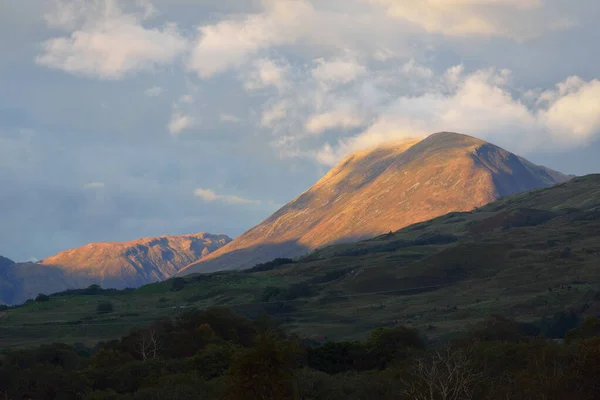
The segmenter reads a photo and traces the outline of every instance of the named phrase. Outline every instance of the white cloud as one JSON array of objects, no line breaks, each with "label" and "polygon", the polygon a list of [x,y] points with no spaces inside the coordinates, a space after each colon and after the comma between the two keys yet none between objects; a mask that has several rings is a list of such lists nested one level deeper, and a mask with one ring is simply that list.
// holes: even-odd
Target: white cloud
[{"label": "white cloud", "polygon": [[222,202],[228,204],[259,204],[262,202],[255,200],[251,200],[236,196],[232,195],[227,195],[217,194],[213,189],[207,189],[199,188],[194,191],[194,195],[199,198],[206,202]]},{"label": "white cloud", "polygon": [[117,0],[88,1],[77,0],[69,2],[56,1],[56,8],[45,16],[49,26],[66,29],[69,35],[49,39],[42,44],[43,52],[35,59],[39,65],[62,70],[69,73],[107,79],[118,79],[141,70],[149,70],[161,65],[169,64],[187,49],[188,44],[186,39],[180,35],[176,26],[171,23],[159,28],[148,28],[143,25],[144,20],[152,16],[155,12],[150,3],[146,1],[141,2],[141,12],[124,12]]},{"label": "white cloud", "polygon": [[276,140],[272,143],[282,151],[282,147],[287,147],[284,154],[296,154],[300,152],[290,148],[306,137],[313,137],[327,131],[352,129],[363,126],[372,114],[372,110],[381,100],[381,91],[372,90],[372,79],[366,67],[350,58],[331,57],[315,59],[311,68],[297,67],[290,73],[289,87],[293,88],[269,99],[263,108],[260,126],[279,136],[283,136],[283,140]]},{"label": "white cloud", "polygon": [[172,135],[176,135],[187,129],[191,127],[194,121],[194,120],[191,116],[184,114],[178,110],[174,110],[171,116],[171,118],[168,124],[168,130]]},{"label": "white cloud", "polygon": [[[556,133],[561,133],[560,137],[565,141],[583,142],[587,141],[594,135],[599,133],[600,129],[600,80],[594,80],[590,82],[586,82],[577,77],[571,77],[566,81],[558,85],[555,94],[554,99],[546,109],[542,109],[538,114],[539,121]],[[576,82],[576,86],[572,84]]]},{"label": "white cloud", "polygon": [[316,60],[316,65],[312,71],[312,76],[320,82],[325,83],[338,83],[347,84],[366,72],[366,68],[362,65],[355,61],[339,59],[328,61],[322,58]]},{"label": "white cloud", "polygon": [[357,110],[345,109],[339,109],[333,111],[311,116],[306,123],[305,127],[307,131],[313,134],[318,134],[334,128],[350,129],[360,127],[363,123],[363,119],[358,114]]},{"label": "white cloud", "polygon": [[74,29],[81,20],[85,12],[89,7],[82,0],[69,2],[57,0],[55,0],[53,9],[45,14],[44,18],[49,27],[61,29]]},{"label": "white cloud", "polygon": [[[552,7],[541,0],[350,0],[343,2],[332,0],[315,1],[305,0],[263,0],[261,11],[248,14],[232,12],[216,22],[199,26],[194,40],[187,40],[173,23],[158,27],[148,23],[158,12],[149,0],[124,1],[114,0],[72,0],[57,2],[54,10],[44,16],[50,26],[66,29],[70,34],[43,42],[43,53],[36,59],[39,64],[73,73],[112,79],[117,79],[140,70],[146,70],[171,63],[189,50],[186,66],[204,79],[232,68],[245,67],[255,59],[264,60],[265,54],[284,46],[300,45],[310,47],[310,53],[321,54],[323,49],[340,57],[317,65],[314,70],[315,77],[323,82],[348,83],[366,71],[365,67],[346,55],[358,53],[363,61],[372,58],[382,61],[408,54],[421,53],[420,44],[431,39],[420,34],[423,28],[429,33],[449,35],[497,35],[521,38],[533,37],[553,29],[562,29],[573,23],[560,7]],[[255,79],[250,80],[249,87],[274,86],[281,89],[280,71],[265,63]]]},{"label": "white cloud", "polygon": [[105,183],[103,182],[90,182],[83,185],[84,189],[94,190],[98,190],[106,188],[105,187]]},{"label": "white cloud", "polygon": [[286,79],[286,75],[290,67],[285,62],[278,62],[268,59],[258,59],[253,62],[252,66],[245,79],[244,87],[248,90],[255,90],[270,87],[275,87],[281,92],[284,90],[287,84]]},{"label": "white cloud", "polygon": [[223,122],[237,123],[241,122],[241,119],[238,117],[234,115],[226,113],[221,113],[219,116],[220,121]]},{"label": "white cloud", "polygon": [[148,89],[143,93],[148,97],[156,97],[161,95],[164,91],[165,90],[161,87],[156,86]]},{"label": "white cloud", "polygon": [[[196,72],[203,80],[230,69],[245,67],[256,58],[264,58],[264,54],[273,54],[275,49],[292,46],[310,46],[310,52],[326,49],[331,53],[359,48],[369,53],[384,55],[396,54],[403,45],[392,37],[402,32],[397,23],[389,18],[378,8],[367,6],[360,0],[350,0],[346,2],[328,1],[317,2],[309,0],[263,0],[261,12],[243,15],[232,14],[216,23],[200,26],[187,67]],[[394,53],[388,49],[391,45],[395,46]]]},{"label": "white cloud", "polygon": [[143,9],[143,18],[144,20],[149,19],[157,15],[158,11],[151,2],[150,0],[136,0],[136,4]]},{"label": "white cloud", "polygon": [[196,71],[201,78],[208,78],[234,66],[238,66],[247,61],[248,57],[260,50],[273,46],[295,42],[308,27],[302,24],[314,11],[312,6],[303,0],[293,0],[281,1],[273,0],[264,2],[265,9],[262,13],[248,15],[242,18],[224,20],[212,25],[203,26],[199,28],[198,37],[195,44],[189,64],[189,68]]},{"label": "white cloud", "polygon": [[415,139],[423,138],[425,135],[421,132],[412,132],[408,130],[398,131],[398,127],[390,127],[382,132],[376,129],[366,131],[356,136],[338,141],[337,146],[331,146],[328,142],[320,149],[314,153],[314,157],[319,163],[329,166],[334,166],[347,155],[357,151],[376,147],[385,143],[398,142]]},{"label": "white cloud", "polygon": [[187,94],[187,95],[182,96],[180,100],[180,103],[185,104],[190,104],[194,102],[194,97],[191,95]]},{"label": "white cloud", "polygon": [[407,75],[412,78],[417,78],[430,79],[433,75],[433,71],[430,69],[420,64],[413,59],[412,59],[406,63],[402,66],[401,71],[404,75]]},{"label": "white cloud", "polygon": [[276,123],[282,120],[287,116],[288,110],[288,104],[284,101],[280,101],[264,110],[262,114],[261,121],[261,127],[272,127]]},{"label": "white cloud", "polygon": [[452,36],[469,36],[473,35],[494,36],[503,36],[520,39],[534,37],[548,30],[563,29],[575,23],[563,15],[547,8],[542,0],[425,0],[415,1],[393,0],[363,0],[370,3],[383,6],[390,17],[405,20],[418,26],[431,33],[439,33]]},{"label": "white cloud", "polygon": [[577,77],[572,77],[556,85],[553,91],[529,91],[525,97],[538,105],[532,108],[526,105],[525,99],[514,95],[510,88],[510,71],[489,69],[476,71],[465,75],[460,67],[455,67],[442,74],[441,81],[447,81],[443,85],[437,77],[433,77],[428,91],[416,96],[401,95],[381,109],[371,125],[361,133],[353,137],[340,138],[335,145],[327,143],[317,152],[316,159],[323,164],[333,165],[350,152],[379,145],[385,142],[415,137],[422,137],[437,131],[454,131],[477,136],[515,151],[524,152],[557,148],[570,148],[584,144],[600,135],[600,80],[594,80],[587,82]]},{"label": "white cloud", "polygon": [[194,96],[190,94],[181,95],[178,100],[173,103],[170,120],[167,125],[168,132],[172,135],[178,135],[183,131],[189,129],[194,126],[199,122],[199,119],[194,112],[196,108]]}]

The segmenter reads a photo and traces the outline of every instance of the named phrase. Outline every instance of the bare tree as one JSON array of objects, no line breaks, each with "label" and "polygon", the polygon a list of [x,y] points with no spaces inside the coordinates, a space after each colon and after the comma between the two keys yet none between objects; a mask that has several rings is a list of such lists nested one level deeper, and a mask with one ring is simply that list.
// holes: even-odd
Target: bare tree
[{"label": "bare tree", "polygon": [[144,361],[148,359],[156,358],[160,354],[161,344],[160,336],[156,329],[152,328],[146,328],[140,331],[139,337],[137,341],[137,345],[136,347],[138,352],[141,356]]},{"label": "bare tree", "polygon": [[542,400],[551,399],[562,398],[561,394],[562,392],[566,374],[564,364],[554,356],[548,354],[544,349],[540,349],[532,358],[532,369],[534,372],[534,381],[539,384],[539,386],[536,391],[537,397]]},{"label": "bare tree", "polygon": [[449,346],[436,351],[425,358],[417,359],[412,372],[406,381],[405,394],[410,398],[417,400],[468,400],[473,398],[475,390],[484,377],[484,373],[478,369],[468,351],[464,349],[454,349]]}]

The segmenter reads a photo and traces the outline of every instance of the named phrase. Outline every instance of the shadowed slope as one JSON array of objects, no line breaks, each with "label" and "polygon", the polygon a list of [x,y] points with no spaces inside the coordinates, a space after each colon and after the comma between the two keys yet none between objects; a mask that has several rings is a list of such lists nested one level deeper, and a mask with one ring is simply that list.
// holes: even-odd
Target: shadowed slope
[{"label": "shadowed slope", "polygon": [[[431,135],[422,141],[410,140],[397,144],[351,154],[312,187],[263,222],[237,238],[233,242],[202,260],[185,268],[181,273],[207,272],[225,269],[249,268],[258,262],[265,262],[277,257],[291,257],[304,254],[299,249],[311,250],[327,245],[367,238],[439,216],[454,211],[468,211],[486,204],[502,196],[551,185],[568,180],[568,176],[533,164],[492,144],[466,135],[443,132]],[[250,247],[254,253],[248,257]],[[268,244],[268,251],[263,250]]]},{"label": "shadowed slope", "polygon": [[0,256],[0,272],[1,272],[3,268],[8,267],[14,264],[14,261],[2,256]]}]

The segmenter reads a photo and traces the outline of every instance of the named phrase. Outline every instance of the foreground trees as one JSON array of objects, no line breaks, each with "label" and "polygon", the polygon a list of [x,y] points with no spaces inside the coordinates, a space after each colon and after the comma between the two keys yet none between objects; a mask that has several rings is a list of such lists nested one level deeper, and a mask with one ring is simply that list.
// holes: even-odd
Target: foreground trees
[{"label": "foreground trees", "polygon": [[369,399],[459,400],[478,399],[597,399],[600,388],[600,321],[590,317],[568,333],[565,345],[531,334],[532,329],[500,317],[492,317],[454,341],[429,345],[417,331],[402,326],[376,329],[365,341],[331,342],[311,346],[284,332],[271,321],[264,319],[253,321],[240,317],[225,308],[190,312],[173,320],[163,319],[119,339],[89,349],[58,344],[7,352],[0,355],[0,399],[91,399],[95,400],[186,399],[262,400],[271,399],[309,400],[330,399],[356,400]]}]

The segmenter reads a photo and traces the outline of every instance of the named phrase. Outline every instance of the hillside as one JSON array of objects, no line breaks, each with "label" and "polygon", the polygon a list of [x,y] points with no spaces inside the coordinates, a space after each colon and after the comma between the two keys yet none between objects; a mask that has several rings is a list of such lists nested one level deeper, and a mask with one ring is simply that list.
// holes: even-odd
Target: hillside
[{"label": "hillside", "polygon": [[145,284],[166,279],[174,275],[183,267],[206,256],[231,241],[228,236],[199,233],[179,236],[165,236],[140,239],[128,242],[93,243],[77,248],[61,252],[37,263],[26,263],[12,264],[5,268],[2,277],[2,289],[0,293],[0,303],[13,304],[34,297],[39,293],[48,293],[73,288],[82,288],[92,284],[99,284],[107,288],[115,288],[138,287]]},{"label": "hillside", "polygon": [[[0,346],[18,346],[40,341],[94,342],[124,334],[133,327],[192,308],[202,308],[217,305],[230,307],[240,313],[254,318],[266,312],[303,337],[326,337],[333,340],[360,338],[374,328],[399,323],[420,329],[431,338],[446,337],[492,314],[499,314],[534,324],[549,335],[556,334],[583,316],[600,313],[600,175],[589,175],[554,186],[507,197],[470,212],[455,212],[368,240],[326,247],[290,264],[270,263],[248,270],[184,276],[184,285],[175,285],[173,280],[147,285],[131,292],[73,293],[51,296],[50,302],[31,303],[9,310],[6,318],[0,320]],[[105,315],[96,313],[96,304],[107,301],[114,305],[116,311]]]},{"label": "hillside", "polygon": [[277,257],[292,257],[304,255],[313,250],[327,245],[365,239],[454,211],[469,211],[504,196],[567,181],[569,177],[544,167],[537,166],[494,145],[472,137],[454,133],[443,132],[432,135],[421,141],[412,140],[351,154],[308,190],[287,204],[270,217],[209,256],[185,268],[180,274],[247,268]]},{"label": "hillside", "polygon": [[12,266],[15,264],[14,261],[0,255],[0,294],[6,294],[7,299],[13,297],[13,283],[8,281],[8,276]]}]

